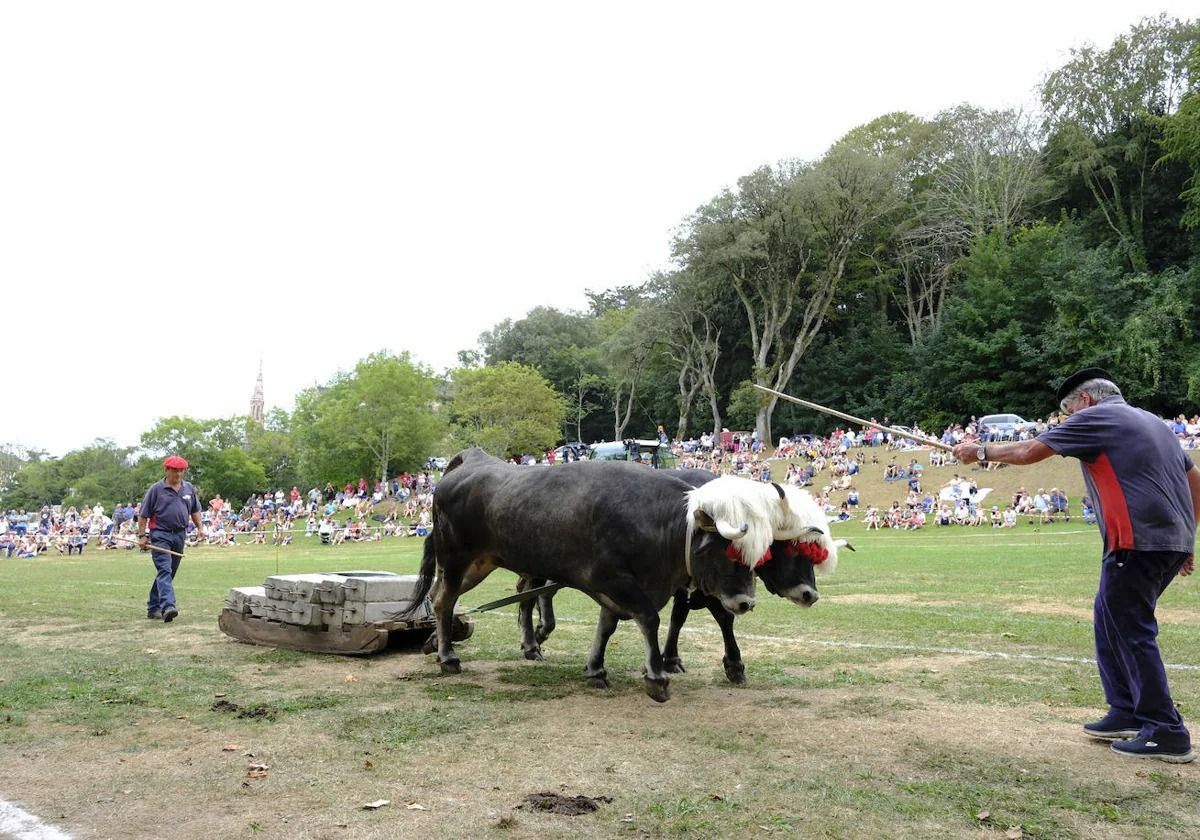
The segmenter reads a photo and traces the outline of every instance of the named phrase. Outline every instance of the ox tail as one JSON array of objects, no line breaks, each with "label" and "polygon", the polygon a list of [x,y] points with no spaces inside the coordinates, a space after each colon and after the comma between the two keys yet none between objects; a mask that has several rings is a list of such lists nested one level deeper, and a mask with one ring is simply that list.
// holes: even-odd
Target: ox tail
[{"label": "ox tail", "polygon": [[425,540],[422,560],[418,575],[417,585],[411,596],[411,602],[407,609],[403,610],[396,614],[396,618],[406,618],[422,607],[433,586],[436,572],[436,547],[435,542],[436,523]]}]

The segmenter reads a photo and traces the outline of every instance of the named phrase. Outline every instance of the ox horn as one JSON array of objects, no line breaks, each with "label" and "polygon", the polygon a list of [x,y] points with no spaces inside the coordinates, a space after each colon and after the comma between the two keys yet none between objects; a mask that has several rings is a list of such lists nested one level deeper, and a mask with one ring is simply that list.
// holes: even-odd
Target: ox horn
[{"label": "ox horn", "polygon": [[744,524],[739,527],[732,525],[729,521],[716,519],[700,507],[693,512],[693,517],[698,527],[707,531],[716,531],[724,538],[733,541],[745,535],[749,529],[749,523]]}]

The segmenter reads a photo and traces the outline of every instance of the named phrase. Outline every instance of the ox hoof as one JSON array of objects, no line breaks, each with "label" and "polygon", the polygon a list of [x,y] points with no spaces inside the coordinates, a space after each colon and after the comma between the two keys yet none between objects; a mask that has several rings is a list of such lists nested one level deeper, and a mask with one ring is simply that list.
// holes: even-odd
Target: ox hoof
[{"label": "ox hoof", "polygon": [[669,657],[664,660],[664,670],[669,673],[677,674],[682,673],[686,673],[686,669],[680,657]]},{"label": "ox hoof", "polygon": [[723,662],[724,670],[728,680],[732,683],[739,685],[745,684],[746,680],[745,673],[745,667],[742,661],[732,661],[727,658],[723,658]]},{"label": "ox hoof", "polygon": [[658,679],[653,679],[647,676],[644,680],[646,693],[654,700],[661,703],[666,701],[670,698],[669,687],[669,682],[666,678]]},{"label": "ox hoof", "polygon": [[437,634],[434,632],[426,639],[422,647],[423,654],[430,654],[435,652],[438,648]]},{"label": "ox hoof", "polygon": [[607,671],[603,667],[593,672],[585,670],[584,676],[587,683],[591,688],[606,689],[609,687],[607,679]]},{"label": "ox hoof", "polygon": [[443,660],[439,662],[442,674],[461,674],[461,665],[460,660],[456,657]]},{"label": "ox hoof", "polygon": [[544,657],[540,649],[529,649],[523,651],[525,660],[536,661],[543,661]]}]

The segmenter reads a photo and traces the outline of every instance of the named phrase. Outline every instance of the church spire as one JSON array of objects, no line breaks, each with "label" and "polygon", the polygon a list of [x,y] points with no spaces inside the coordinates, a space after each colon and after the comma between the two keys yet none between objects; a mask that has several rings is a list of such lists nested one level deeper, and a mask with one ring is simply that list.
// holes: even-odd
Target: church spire
[{"label": "church spire", "polygon": [[250,405],[250,418],[261,426],[264,422],[264,411],[265,405],[263,385],[262,363],[261,359],[254,393]]}]

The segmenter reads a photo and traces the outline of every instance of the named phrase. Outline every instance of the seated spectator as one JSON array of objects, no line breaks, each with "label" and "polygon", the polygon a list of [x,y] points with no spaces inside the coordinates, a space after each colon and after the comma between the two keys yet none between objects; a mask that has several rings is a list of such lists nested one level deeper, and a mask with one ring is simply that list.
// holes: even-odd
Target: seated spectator
[{"label": "seated spectator", "polygon": [[1088,497],[1084,496],[1081,501],[1083,521],[1087,524],[1096,524],[1097,518],[1093,507]]}]

